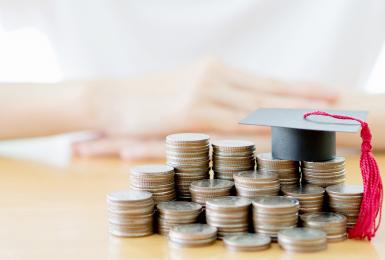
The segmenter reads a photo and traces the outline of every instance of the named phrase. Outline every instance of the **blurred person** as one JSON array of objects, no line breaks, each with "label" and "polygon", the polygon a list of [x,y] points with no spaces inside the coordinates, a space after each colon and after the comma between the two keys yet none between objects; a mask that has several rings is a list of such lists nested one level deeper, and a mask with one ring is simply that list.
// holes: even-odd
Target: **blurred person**
[{"label": "blurred person", "polygon": [[[385,94],[372,95],[365,93],[362,88],[379,53],[385,36],[385,3],[381,1],[364,2],[360,1],[245,1],[239,2],[207,1],[203,2],[151,1],[56,1],[40,0],[28,1],[17,0],[0,2],[0,23],[5,27],[36,26],[48,36],[58,57],[64,76],[60,83],[0,83],[0,123],[0,139],[7,139],[42,136],[87,130],[97,134],[96,138],[75,143],[73,147],[76,154],[83,156],[119,155],[123,158],[162,157],[164,139],[167,134],[178,132],[205,132],[223,137],[241,136],[251,140],[258,136],[265,140],[269,133],[263,128],[238,125],[238,121],[248,113],[259,107],[362,109],[370,110],[369,122],[373,130],[375,149],[385,149],[385,138],[382,130],[385,126]],[[357,147],[360,140],[349,135],[340,135],[339,145]]]}]

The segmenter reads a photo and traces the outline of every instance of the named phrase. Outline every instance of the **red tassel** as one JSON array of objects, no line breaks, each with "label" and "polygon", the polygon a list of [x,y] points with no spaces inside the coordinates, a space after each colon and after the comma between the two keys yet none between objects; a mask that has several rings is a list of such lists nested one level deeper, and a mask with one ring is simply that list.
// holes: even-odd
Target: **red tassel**
[{"label": "red tassel", "polygon": [[379,168],[375,159],[371,151],[372,149],[371,141],[372,137],[371,132],[367,123],[359,119],[350,116],[330,114],[322,111],[315,111],[304,114],[304,119],[311,115],[318,115],[331,117],[344,120],[353,120],[359,122],[361,125],[361,134],[362,142],[361,147],[360,166],[364,190],[359,215],[356,224],[349,232],[349,238],[363,239],[367,238],[369,241],[373,238],[380,225],[381,221],[383,194],[383,187]]}]

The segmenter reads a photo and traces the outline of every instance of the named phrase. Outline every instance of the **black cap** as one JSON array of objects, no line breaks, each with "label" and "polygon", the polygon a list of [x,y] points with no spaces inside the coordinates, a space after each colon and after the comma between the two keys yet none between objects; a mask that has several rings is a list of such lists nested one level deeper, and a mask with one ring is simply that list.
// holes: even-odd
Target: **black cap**
[{"label": "black cap", "polygon": [[[360,124],[354,121],[348,120],[343,121],[333,118],[314,115],[305,119],[304,114],[315,110],[310,109],[286,109],[271,108],[267,109],[258,109],[250,114],[239,122],[242,124],[251,125],[268,126],[272,127],[272,154],[274,158],[279,159],[302,161],[324,161],[333,159],[336,154],[336,132],[357,132],[360,128]],[[362,120],[366,119],[367,111],[353,111],[323,110],[332,114],[337,114],[351,116]]]}]

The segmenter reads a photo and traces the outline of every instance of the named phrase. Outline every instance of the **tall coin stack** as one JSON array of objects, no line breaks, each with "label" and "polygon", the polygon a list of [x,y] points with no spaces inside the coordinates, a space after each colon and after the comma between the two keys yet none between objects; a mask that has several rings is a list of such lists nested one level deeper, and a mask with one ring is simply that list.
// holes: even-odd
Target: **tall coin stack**
[{"label": "tall coin stack", "polygon": [[175,174],[176,188],[178,199],[183,200],[191,200],[191,195],[189,189],[191,182],[198,180],[209,178],[210,165],[209,148],[209,136],[204,134],[196,133],[181,133],[179,134],[173,134],[166,137],[166,150],[167,164],[175,169]]},{"label": "tall coin stack", "polygon": [[304,182],[317,185],[322,187],[326,187],[332,185],[344,183],[345,179],[345,157],[336,157],[333,159],[328,161],[318,162],[303,161],[301,164],[302,176]]},{"label": "tall coin stack", "polygon": [[206,202],[206,220],[209,225],[218,228],[218,238],[222,238],[227,235],[238,233],[247,233],[249,225],[248,222],[249,213],[249,209],[251,202],[249,199],[240,197],[232,196],[228,196],[224,197],[215,198],[211,199]]},{"label": "tall coin stack", "polygon": [[201,224],[195,223],[197,224],[192,224],[178,225],[171,228],[169,234],[169,241],[173,244],[179,246],[186,247],[190,247],[205,246],[214,243],[217,238],[217,228],[213,227],[206,224]]},{"label": "tall coin stack", "polygon": [[284,195],[288,197],[295,198],[298,200],[300,205],[299,212],[301,214],[312,212],[321,212],[323,208],[324,199],[324,195],[325,191],[324,188],[314,185],[308,185],[304,184],[299,186],[284,186],[281,190]]},{"label": "tall coin stack", "polygon": [[255,146],[253,142],[241,140],[220,140],[212,142],[213,152],[212,161],[213,159],[213,164],[214,178],[221,179],[233,180],[233,174],[237,172],[243,171],[250,170],[254,169],[255,165],[255,159],[254,154]]},{"label": "tall coin stack", "polygon": [[280,189],[280,185],[277,173],[260,173],[255,170],[249,170],[251,171],[240,172],[234,174],[234,181],[236,189],[237,195],[243,197],[249,198],[251,199],[256,198],[259,196],[264,196],[268,195],[272,196],[277,195]]},{"label": "tall coin stack", "polygon": [[108,219],[109,231],[112,235],[126,237],[136,237],[149,235],[153,233],[153,223],[154,201],[151,193],[142,191],[118,191],[107,194]]},{"label": "tall coin stack", "polygon": [[314,252],[324,250],[327,248],[327,240],[325,232],[321,231],[321,230],[303,227],[291,228],[293,229],[282,230],[278,232],[278,242],[281,248],[287,251],[292,252]]},{"label": "tall coin stack", "polygon": [[265,197],[261,197],[256,199],[252,201],[253,207],[253,218],[254,228],[256,233],[261,233],[269,235],[275,241],[277,237],[277,232],[283,229],[287,229],[292,228],[297,226],[298,218],[298,214],[299,204],[298,200],[291,198],[280,196],[269,196]]},{"label": "tall coin stack", "polygon": [[142,165],[131,168],[130,180],[129,187],[134,190],[147,191],[153,193],[153,198],[156,204],[157,202],[175,200],[176,194],[175,195],[174,170],[172,167],[165,165]]},{"label": "tall coin stack", "polygon": [[328,195],[328,204],[331,211],[345,215],[347,218],[347,229],[353,228],[356,223],[360,210],[361,203],[363,194],[363,185],[352,185],[340,184],[336,185],[329,186],[325,189]]},{"label": "tall coin stack", "polygon": [[190,191],[192,196],[192,201],[199,203],[204,206],[206,203],[206,201],[212,198],[227,196],[231,195],[231,191],[234,185],[234,182],[228,180],[214,179],[206,179],[192,182],[190,187]]},{"label": "tall coin stack", "polygon": [[315,229],[319,229],[325,232],[327,236],[327,241],[334,242],[346,240],[347,236],[346,230],[347,228],[347,220],[345,216],[341,214],[330,212],[319,212],[317,213],[309,213],[301,215],[301,220],[304,227],[314,228]]},{"label": "tall coin stack", "polygon": [[163,235],[167,235],[171,227],[182,224],[191,224],[197,222],[198,217],[201,212],[202,206],[198,203],[183,201],[169,201],[167,202],[161,202],[157,204],[157,208],[159,213],[158,220],[158,229],[159,233]]},{"label": "tall coin stack", "polygon": [[258,172],[277,173],[280,181],[280,185],[291,185],[299,183],[300,176],[299,171],[299,162],[295,161],[287,160],[274,159],[271,153],[262,153],[256,155]]}]

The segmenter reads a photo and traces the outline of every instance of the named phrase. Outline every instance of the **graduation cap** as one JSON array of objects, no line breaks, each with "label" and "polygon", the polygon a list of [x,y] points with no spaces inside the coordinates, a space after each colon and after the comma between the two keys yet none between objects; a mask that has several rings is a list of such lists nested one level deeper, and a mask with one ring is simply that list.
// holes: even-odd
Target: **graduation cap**
[{"label": "graduation cap", "polygon": [[336,110],[314,111],[306,109],[259,109],[250,114],[240,122],[241,124],[267,126],[272,127],[272,153],[274,158],[299,161],[324,161],[332,159],[335,155],[336,149],[336,132],[356,132],[361,129],[360,133],[362,140],[361,148],[360,165],[364,188],[360,211],[355,226],[349,230],[349,237],[352,238],[362,239],[366,238],[370,240],[373,238],[381,223],[381,217],[383,197],[383,188],[381,174],[377,163],[371,151],[372,147],[371,143],[372,135],[368,125],[365,121],[367,114],[365,111],[340,111]]},{"label": "graduation cap", "polygon": [[[336,154],[336,132],[357,132],[361,127],[360,123],[353,121],[342,121],[335,118],[316,115],[309,118],[304,118],[304,114],[312,110],[306,109],[284,109],[264,108],[256,110],[240,121],[241,124],[251,125],[268,126],[272,127],[272,154],[274,158],[279,159],[302,161],[324,161],[333,159]],[[367,112],[363,111],[348,111],[326,110],[326,112],[333,114],[348,115],[362,120],[366,120]]]}]

